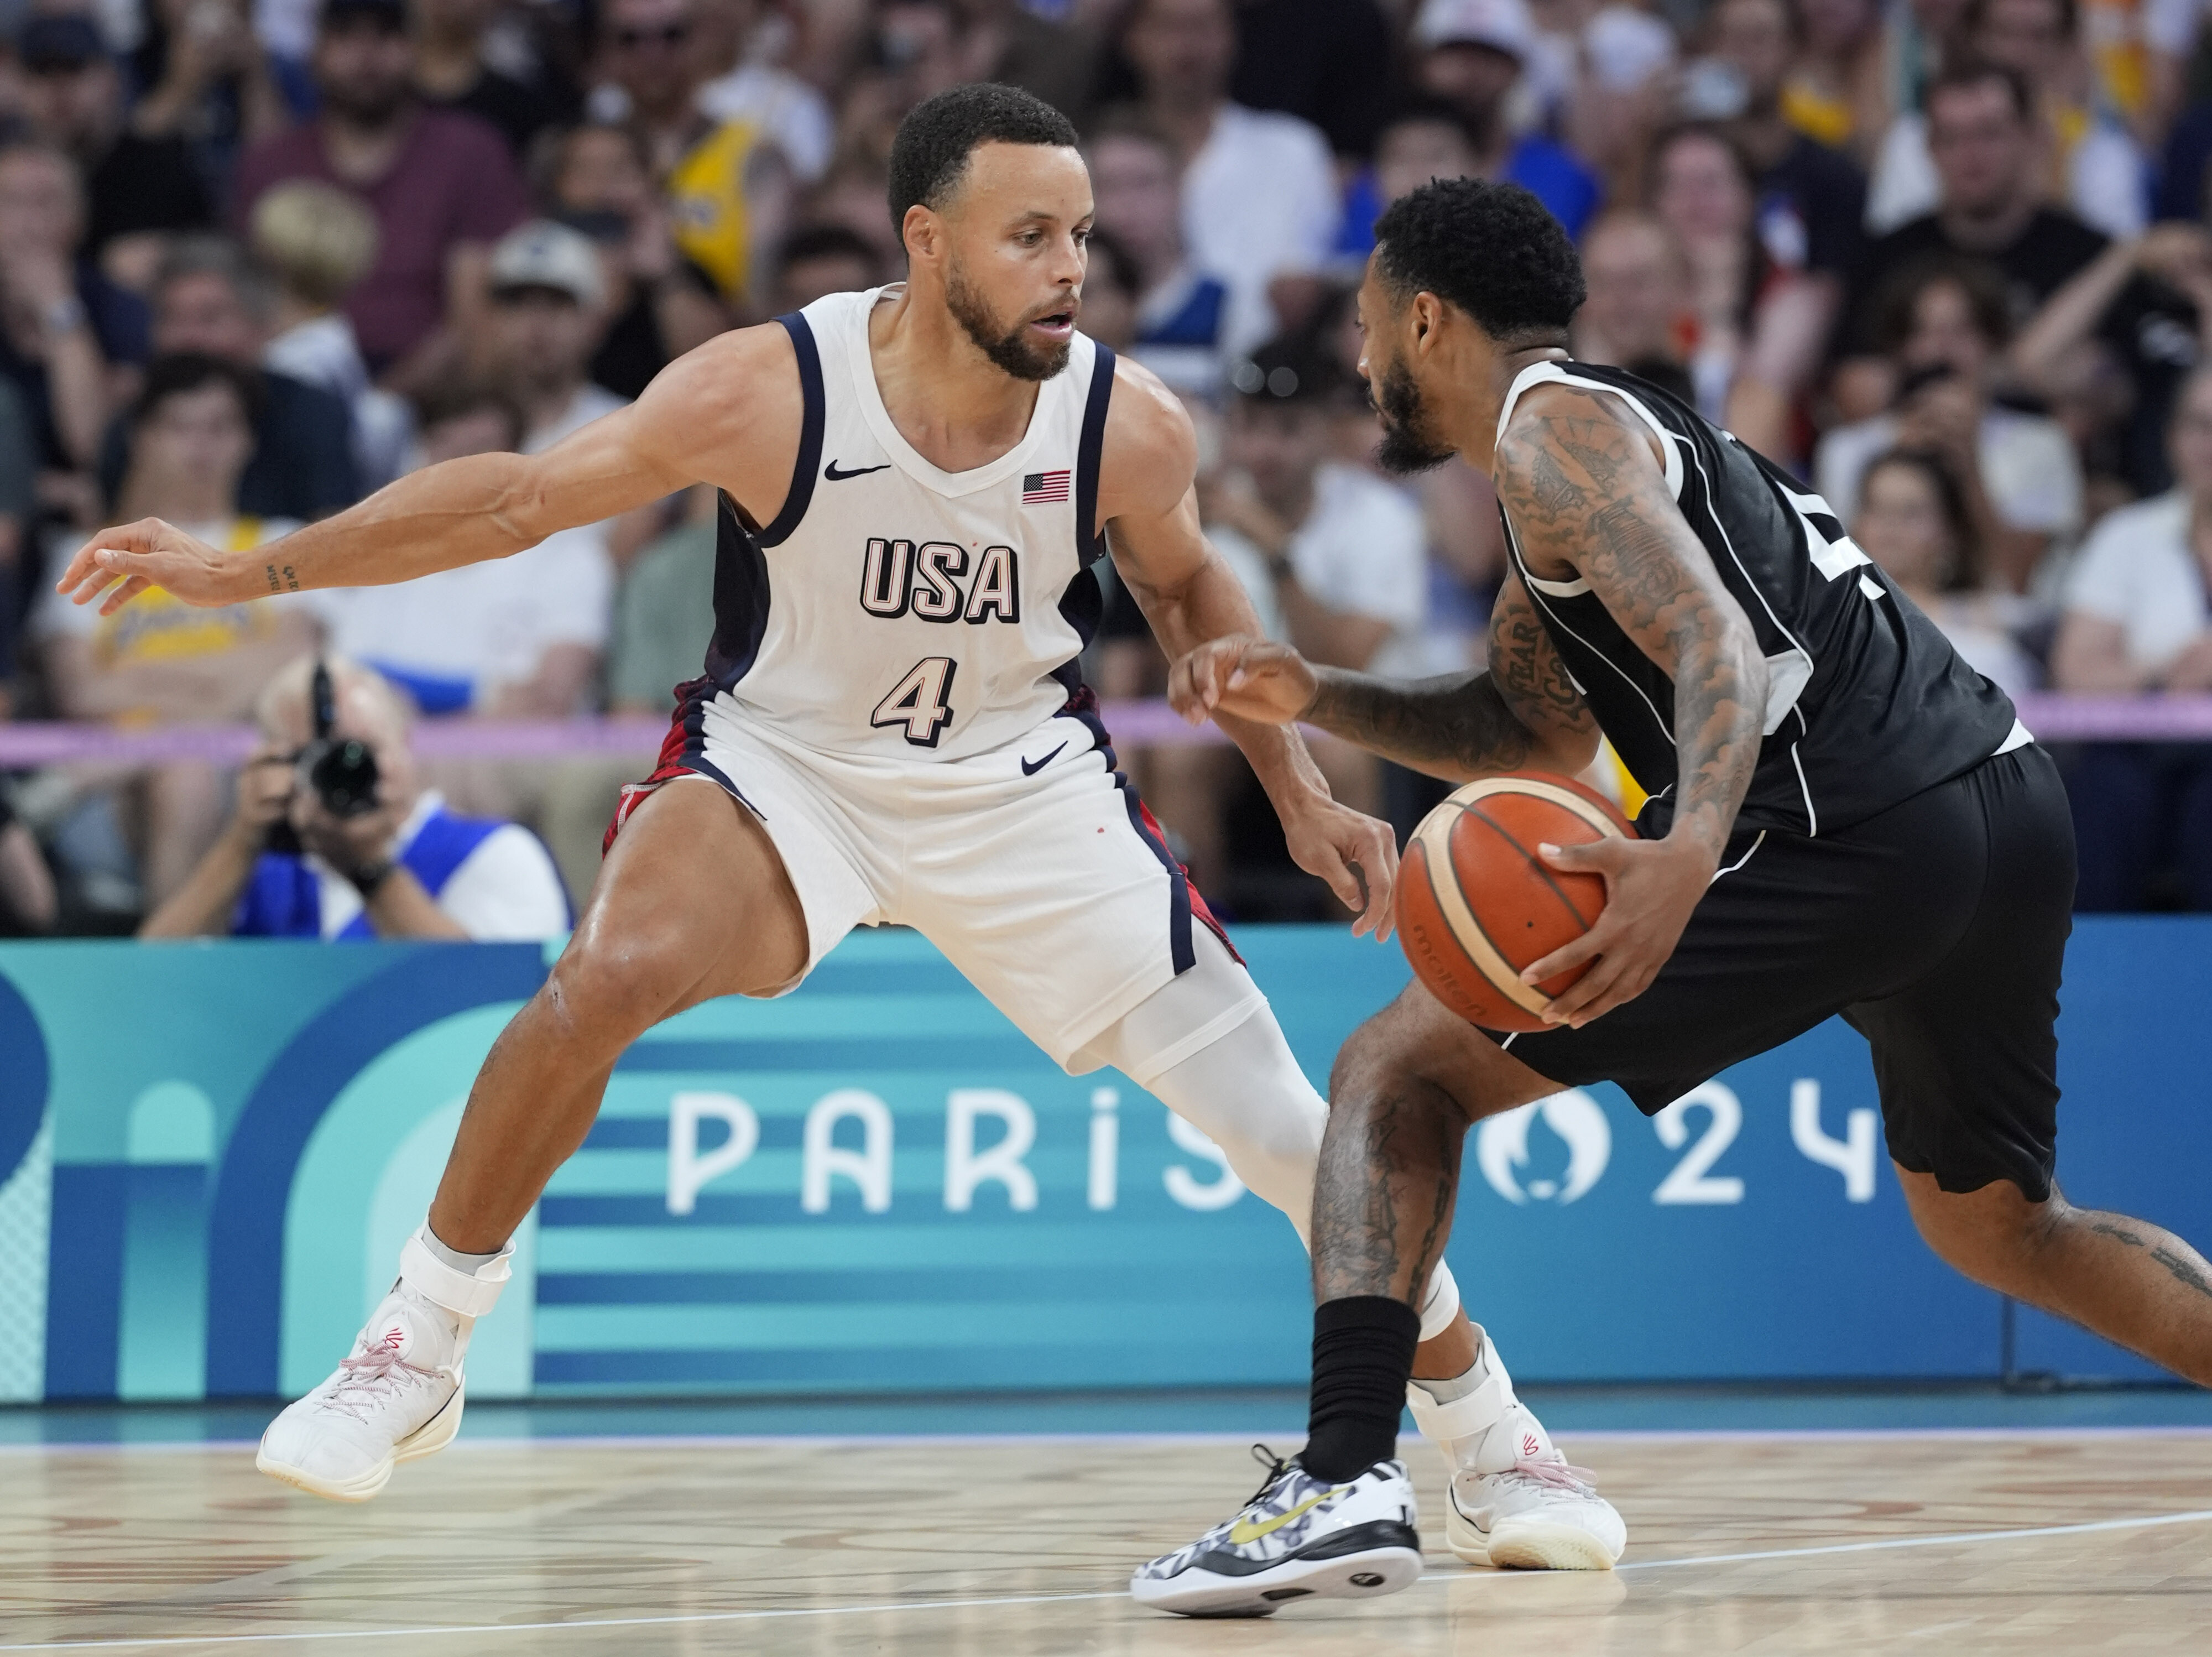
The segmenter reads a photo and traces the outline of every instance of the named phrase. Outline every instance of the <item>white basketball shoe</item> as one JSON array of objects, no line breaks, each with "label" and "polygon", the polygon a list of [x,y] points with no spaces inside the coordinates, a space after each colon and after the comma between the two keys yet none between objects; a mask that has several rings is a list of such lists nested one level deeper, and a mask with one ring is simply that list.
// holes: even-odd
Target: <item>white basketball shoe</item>
[{"label": "white basketball shoe", "polygon": [[449,1444],[457,1434],[465,1405],[464,1359],[476,1317],[489,1310],[508,1274],[509,1249],[472,1277],[431,1255],[418,1235],[403,1249],[401,1276],[362,1329],[350,1354],[322,1385],[287,1407],[264,1432],[255,1461],[259,1471],[320,1497],[346,1502],[367,1502],[384,1489],[398,1463],[428,1456]]},{"label": "white basketball shoe", "polygon": [[1255,1446],[1255,1454],[1271,1468],[1265,1484],[1239,1513],[1197,1540],[1136,1570],[1129,1591],[1140,1604],[1194,1617],[1259,1617],[1300,1598],[1370,1598],[1409,1587],[1422,1575],[1414,1493],[1402,1462],[1380,1462],[1344,1483],[1327,1483]]},{"label": "white basketball shoe", "polygon": [[1510,1377],[1486,1335],[1466,1393],[1441,1405],[1419,1385],[1408,1386],[1408,1400],[1418,1424],[1443,1453],[1449,1474],[1444,1528],[1446,1544],[1466,1563],[1530,1569],[1607,1570],[1626,1550],[1626,1526],[1616,1509],[1595,1491],[1594,1474],[1568,1463],[1539,1420],[1514,1394]]}]

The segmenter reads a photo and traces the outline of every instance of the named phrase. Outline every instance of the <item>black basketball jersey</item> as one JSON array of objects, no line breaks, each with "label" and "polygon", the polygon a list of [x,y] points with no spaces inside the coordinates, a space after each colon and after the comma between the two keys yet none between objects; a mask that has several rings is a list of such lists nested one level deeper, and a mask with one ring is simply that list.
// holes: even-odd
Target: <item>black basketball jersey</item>
[{"label": "black basketball jersey", "polygon": [[[1517,376],[1500,413],[1501,431],[1528,387],[1552,381],[1614,393],[1655,431],[1665,454],[1668,486],[1728,589],[1749,618],[1768,666],[1769,690],[1761,751],[1738,823],[1813,836],[1864,819],[2029,740],[2006,695],[1961,660],[1941,632],[1851,541],[1831,507],[1725,432],[1661,390],[1615,369],[1556,361],[1534,364]],[[1653,833],[1670,824],[1677,770],[1672,680],[1617,624],[1584,580],[1547,582],[1530,574],[1502,505],[1508,548],[1562,661],[1630,772],[1655,801],[1644,825]]]}]

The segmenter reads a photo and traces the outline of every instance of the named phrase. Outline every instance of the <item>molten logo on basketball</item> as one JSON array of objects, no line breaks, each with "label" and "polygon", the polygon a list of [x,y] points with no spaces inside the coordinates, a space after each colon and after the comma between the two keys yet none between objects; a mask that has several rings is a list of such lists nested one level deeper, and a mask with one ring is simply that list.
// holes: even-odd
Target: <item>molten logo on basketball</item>
[{"label": "molten logo on basketball", "polygon": [[[1595,1185],[1608,1165],[1612,1146],[1608,1119],[1596,1100],[1582,1089],[1571,1089],[1481,1122],[1476,1133],[1476,1160],[1486,1180],[1499,1195],[1516,1204],[1524,1205],[1532,1198],[1564,1203],[1575,1202]],[[1564,1179],[1531,1179],[1523,1188],[1516,1171],[1529,1165],[1528,1140],[1531,1125],[1540,1117],[1542,1124],[1566,1144],[1569,1161]]]}]

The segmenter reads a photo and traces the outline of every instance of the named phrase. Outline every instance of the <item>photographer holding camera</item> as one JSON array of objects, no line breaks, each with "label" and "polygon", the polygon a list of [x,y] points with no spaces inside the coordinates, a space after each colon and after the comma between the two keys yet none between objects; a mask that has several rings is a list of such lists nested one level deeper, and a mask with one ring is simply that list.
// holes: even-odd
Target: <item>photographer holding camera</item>
[{"label": "photographer holding camera", "polygon": [[423,790],[409,740],[410,712],[404,700],[374,671],[344,661],[303,657],[283,667],[261,694],[256,713],[265,740],[239,775],[234,816],[182,886],[147,918],[137,935],[148,939],[221,935],[338,939],[539,940],[565,931],[572,917],[550,855],[520,825],[453,814],[434,791]]}]

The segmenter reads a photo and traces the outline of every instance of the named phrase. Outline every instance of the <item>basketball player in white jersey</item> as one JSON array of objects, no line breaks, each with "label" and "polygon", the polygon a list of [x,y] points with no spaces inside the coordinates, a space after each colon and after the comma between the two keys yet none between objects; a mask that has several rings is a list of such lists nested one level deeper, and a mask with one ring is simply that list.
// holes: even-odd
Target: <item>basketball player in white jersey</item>
[{"label": "basketball player in white jersey", "polygon": [[[1093,564],[1109,535],[1117,565],[1170,653],[1256,628],[1246,596],[1199,532],[1190,423],[1155,378],[1076,332],[1092,197],[1073,128],[1051,107],[1009,88],[969,85],[929,100],[902,125],[891,162],[891,208],[910,257],[904,287],[830,296],[775,323],[722,335],[670,367],[639,399],[538,457],[485,454],[423,469],[347,511],[249,555],[217,551],[156,520],[100,533],[72,561],[61,589],[108,612],[151,584],[204,606],[277,591],[391,582],[510,553],[702,481],[721,491],[714,636],[702,677],[687,685],[659,769],[625,794],[589,907],[544,986],[500,1037],[477,1079],[428,1222],[402,1251],[398,1281],[334,1375],[271,1423],[258,1465],[273,1477],[335,1501],[369,1499],[402,1461],[443,1448],[458,1429],[468,1335],[508,1276],[509,1236],[591,1126],[616,1058],[648,1026],[709,996],[786,993],[855,925],[913,925],[1059,1063],[1075,1072],[1115,1064],[1220,1144],[1238,1177],[1305,1232],[1326,1106],[1297,1068],[1268,1008],[1116,769],[1076,661],[1099,616]],[[1461,1479],[1483,1486],[1487,1526],[1454,1532],[1462,1557],[1571,1568],[1609,1567],[1624,1541],[1619,1515],[1564,1465],[1440,1266],[1422,1305],[1422,1345],[1411,1398]],[[1224,720],[1273,798],[1293,856],[1361,915],[1355,930],[1386,932],[1396,853],[1387,828],[1335,803],[1292,729]],[[383,865],[350,872],[368,889]]]}]

